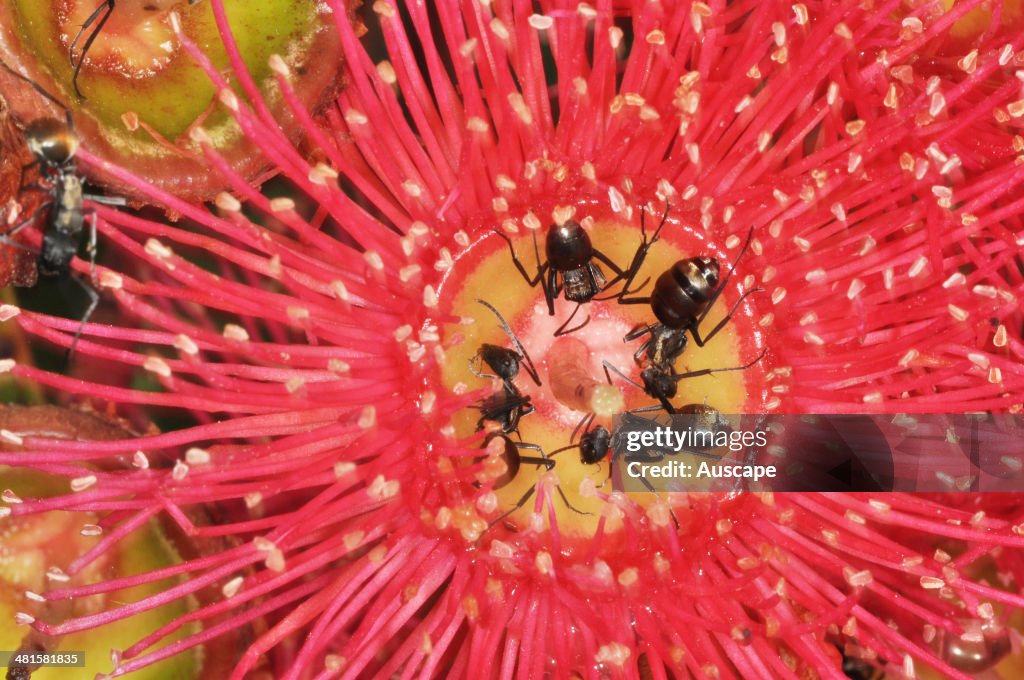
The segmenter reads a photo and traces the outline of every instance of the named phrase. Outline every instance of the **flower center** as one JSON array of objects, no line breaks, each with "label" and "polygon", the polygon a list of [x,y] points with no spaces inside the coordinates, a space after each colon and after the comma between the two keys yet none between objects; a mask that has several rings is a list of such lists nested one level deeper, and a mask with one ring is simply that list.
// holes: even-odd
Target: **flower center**
[{"label": "flower center", "polygon": [[[607,447],[593,446],[595,428],[613,429],[612,416],[627,410],[660,404],[642,385],[641,366],[646,360],[634,357],[648,335],[627,342],[624,336],[657,321],[649,301],[656,279],[677,261],[704,255],[717,259],[724,277],[741,251],[742,240],[731,237],[721,244],[670,216],[658,240],[649,249],[626,298],[639,300],[636,304],[621,304],[622,281],[612,283],[617,273],[595,256],[592,260],[610,284],[579,309],[561,293],[553,300],[555,314],[550,316],[542,282],[531,287],[516,268],[508,242],[495,233],[486,233],[458,258],[441,286],[440,297],[450,303],[447,311],[465,321],[446,328],[443,385],[457,394],[480,396],[474,403],[455,414],[453,421],[459,441],[476,441],[481,455],[453,464],[473,467],[477,498],[472,511],[465,510],[466,522],[496,538],[512,533],[550,530],[554,522],[560,534],[586,539],[598,532],[619,532],[627,505],[643,524],[664,528],[672,521],[668,508],[687,504],[686,494],[625,494],[614,492]],[[755,312],[761,292],[745,299],[719,333],[701,348],[688,333],[688,345],[672,365],[677,374],[742,366],[759,356],[763,339]],[[677,409],[689,404],[708,405],[725,414],[758,411],[764,395],[759,392],[770,367],[764,359],[747,369],[718,372],[677,381],[677,394],[668,400]],[[641,244],[638,209],[630,221],[616,216],[576,216],[589,237],[592,248],[626,271]],[[532,279],[553,253],[544,247],[551,224],[507,234],[520,264]],[[742,261],[699,328],[704,335],[718,324],[750,286]],[[525,352],[514,380],[494,378],[487,346],[520,352],[517,341]],[[651,239],[662,214],[645,214],[647,239]],[[540,386],[529,377],[529,366],[535,367]],[[534,252],[535,234],[540,262]],[[474,530],[462,533],[472,539]]]}]

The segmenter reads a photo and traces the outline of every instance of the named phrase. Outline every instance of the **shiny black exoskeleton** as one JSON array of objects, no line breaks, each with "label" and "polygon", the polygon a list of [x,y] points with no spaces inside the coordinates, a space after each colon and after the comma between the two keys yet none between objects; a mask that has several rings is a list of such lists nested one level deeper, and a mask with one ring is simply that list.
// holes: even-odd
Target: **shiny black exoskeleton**
[{"label": "shiny black exoskeleton", "polygon": [[84,200],[124,206],[125,200],[88,194],[84,190],[84,181],[75,168],[74,157],[79,147],[79,138],[75,132],[70,112],[66,106],[34,82],[0,62],[5,70],[27,83],[40,94],[65,112],[65,120],[45,117],[31,121],[25,127],[25,142],[40,168],[41,179],[38,184],[26,188],[46,192],[51,199],[42,204],[31,216],[0,234],[0,241],[19,248],[26,247],[9,237],[43,217],[44,225],[42,246],[37,258],[37,271],[44,276],[69,278],[79,284],[88,296],[90,301],[68,351],[68,357],[72,354],[83,327],[98,303],[99,296],[94,288],[76,276],[71,275],[70,264],[80,248],[87,220],[89,227],[88,250],[91,274],[95,269],[96,229],[93,212],[85,209]]},{"label": "shiny black exoskeleton", "polygon": [[625,336],[624,341],[628,342],[646,335],[650,335],[634,356],[639,362],[643,359],[671,373],[673,364],[686,348],[688,331],[698,346],[703,347],[724,327],[740,304],[749,295],[761,289],[754,289],[743,294],[724,318],[704,336],[700,331],[700,326],[713,307],[735,269],[736,265],[749,246],[753,232],[752,228],[744,245],[725,278],[720,281],[720,266],[717,260],[706,255],[680,260],[658,277],[651,295],[643,297],[619,296],[619,304],[644,304],[650,306],[658,322],[645,326],[638,327]]},{"label": "shiny black exoskeleton", "polygon": [[612,437],[610,432],[603,425],[599,425],[592,429],[588,429],[581,437],[579,445],[581,462],[585,464],[596,464],[602,460],[607,456],[611,446]]},{"label": "shiny black exoskeleton", "polygon": [[497,317],[501,326],[513,343],[514,349],[484,343],[479,349],[474,358],[487,367],[492,373],[483,372],[470,361],[470,371],[480,377],[501,379],[502,386],[500,390],[482,400],[477,406],[481,413],[477,426],[478,430],[483,429],[488,420],[498,423],[503,433],[517,432],[520,419],[534,410],[530,397],[522,392],[513,382],[522,367],[538,387],[542,384],[532,360],[500,313],[489,303],[478,298],[477,302],[486,307]]},{"label": "shiny black exoskeleton", "polygon": [[[68,49],[68,57],[73,70],[72,84],[75,94],[81,99],[85,99],[78,86],[78,78],[86,56],[89,50],[103,29],[115,8],[115,0],[102,0],[96,8],[83,23]],[[147,0],[143,5],[143,9],[151,11],[164,11],[175,5],[179,4],[181,0]],[[86,35],[85,41],[76,60],[75,55],[77,44]],[[196,4],[200,0],[188,0],[189,5]]]},{"label": "shiny black exoskeleton", "polygon": [[581,305],[594,299],[606,286],[607,281],[601,268],[594,260],[599,260],[616,273],[616,280],[627,274],[598,249],[594,248],[589,236],[580,223],[573,220],[566,220],[562,225],[553,224],[548,228],[545,245],[545,261],[541,264],[535,231],[533,237],[538,269],[534,277],[530,276],[516,254],[510,238],[499,230],[495,232],[508,242],[514,264],[526,282],[532,287],[541,284],[550,316],[554,314],[554,301],[563,293],[566,300],[578,303],[572,314],[556,331],[555,335],[564,335],[580,329],[589,321],[589,316],[580,324],[570,329],[566,329]]},{"label": "shiny black exoskeleton", "polygon": [[[503,450],[500,456],[505,463],[506,472],[494,480],[493,490],[498,490],[508,485],[517,477],[521,465],[525,463],[544,467],[548,470],[554,468],[555,462],[544,455],[543,451],[539,445],[514,441],[504,433],[492,432],[486,436],[482,448],[488,449],[494,440],[499,439],[503,442]],[[540,456],[525,456],[519,453],[521,448],[538,452]]]}]

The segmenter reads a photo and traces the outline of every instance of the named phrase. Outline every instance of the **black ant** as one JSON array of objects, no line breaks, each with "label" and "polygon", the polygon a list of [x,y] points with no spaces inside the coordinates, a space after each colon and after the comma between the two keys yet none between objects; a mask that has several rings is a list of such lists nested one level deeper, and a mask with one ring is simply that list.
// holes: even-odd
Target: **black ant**
[{"label": "black ant", "polygon": [[588,235],[580,223],[574,220],[566,220],[562,225],[551,224],[547,231],[545,248],[546,260],[541,264],[536,232],[533,233],[534,247],[538,268],[536,275],[531,278],[517,256],[510,238],[499,230],[494,231],[508,243],[514,264],[528,285],[535,287],[540,284],[544,293],[549,315],[554,316],[554,302],[563,291],[565,300],[578,303],[571,315],[555,332],[556,336],[566,335],[582,328],[589,322],[590,316],[576,327],[566,330],[582,304],[592,300],[607,287],[605,276],[595,259],[599,260],[616,273],[615,281],[627,274],[598,249],[594,248]]},{"label": "black ant", "polygon": [[765,348],[752,362],[739,366],[715,369],[703,369],[682,373],[676,373],[673,366],[669,364],[670,372],[666,371],[662,366],[652,361],[646,362],[641,371],[641,384],[631,379],[620,370],[606,360],[602,362],[606,372],[610,369],[629,383],[659,401],[660,405],[655,407],[663,409],[666,413],[671,414],[682,413],[669,402],[677,395],[679,382],[685,379],[694,378],[721,372],[739,371],[747,369],[755,365],[763,358],[767,351]]},{"label": "black ant", "polygon": [[[624,432],[629,427],[641,432],[652,422],[634,414],[658,410],[659,406],[633,409],[622,414],[617,432],[613,433],[602,425],[593,426],[595,414],[588,414],[578,423],[571,436],[569,445],[553,451],[550,456],[575,448],[579,449],[581,463],[590,465],[599,463],[607,457],[611,465],[619,458],[636,458],[636,453],[626,455],[626,444],[623,440]],[[713,452],[715,435],[719,432],[732,432],[731,427],[718,410],[706,404],[688,404],[679,408],[675,413],[695,416],[694,421],[695,429],[710,433],[710,437],[702,436],[700,445],[691,446],[685,452],[696,456],[717,460],[722,458]],[[664,459],[666,455],[674,455],[678,452],[652,448],[645,448],[643,462],[655,463]],[[651,492],[657,494],[656,488],[644,477],[639,477],[639,481]],[[670,515],[677,529],[681,526],[671,509]],[[574,440],[581,429],[584,430],[578,442]]]},{"label": "black ant", "polygon": [[481,345],[475,357],[494,373],[483,373],[470,363],[470,371],[480,377],[501,379],[502,383],[501,390],[485,398],[477,407],[482,413],[477,425],[477,430],[483,429],[487,420],[499,423],[503,433],[518,432],[519,419],[535,411],[530,396],[523,394],[513,382],[522,366],[537,386],[541,386],[540,378],[531,359],[508,324],[495,307],[483,300],[476,300],[494,313],[503,329],[514,345],[514,349],[488,344]]},{"label": "black ant", "polygon": [[[514,441],[504,433],[493,432],[487,435],[483,445],[483,449],[488,449],[492,441],[499,438],[503,441],[503,450],[500,456],[506,465],[506,471],[494,481],[493,489],[498,490],[509,484],[517,477],[520,467],[524,463],[546,468],[550,472],[555,466],[555,462],[546,456],[539,445]],[[488,528],[493,526],[524,506],[536,491],[536,485],[531,485],[513,507],[489,523]],[[574,507],[569,501],[560,487],[556,485],[557,492],[567,507],[578,514],[588,514]],[[520,454],[519,449],[525,449],[538,452],[540,456],[525,456]]]},{"label": "black ant", "polygon": [[658,277],[650,297],[627,297],[629,286],[643,262],[648,248],[656,240],[664,223],[664,218],[650,243],[645,237],[633,260],[622,291],[617,296],[621,304],[648,304],[659,321],[637,327],[624,336],[624,342],[631,342],[645,335],[649,336],[634,354],[634,359],[641,367],[641,385],[633,381],[608,362],[604,361],[605,371],[611,369],[661,403],[666,412],[675,413],[669,399],[676,397],[678,381],[724,371],[745,370],[760,361],[766,350],[751,362],[737,367],[721,369],[705,369],[678,374],[674,363],[685,352],[688,331],[699,347],[703,347],[723,328],[746,297],[764,289],[756,288],[743,294],[727,314],[704,338],[698,329],[724,289],[738,262],[749,246],[753,232],[752,228],[741,250],[726,276],[719,282],[720,266],[715,258],[704,256],[680,260]]},{"label": "black ant", "polygon": [[[652,410],[650,407],[628,411],[622,415],[619,431],[614,434],[602,425],[593,426],[595,414],[591,412],[578,423],[571,436],[569,445],[555,450],[549,455],[553,456],[557,454],[575,448],[579,448],[581,464],[594,465],[608,458],[611,465],[627,451],[621,433],[622,426],[630,422],[630,419],[636,418],[635,413]],[[646,478],[641,477],[639,481],[651,492],[657,494],[656,490]],[[665,452],[657,451],[654,456],[647,459],[652,463],[664,458]],[[676,528],[680,528],[678,520],[670,510],[670,515]],[[576,442],[576,436],[582,428],[583,433]],[[641,419],[642,423],[649,422]]]},{"label": "black ant", "polygon": [[87,250],[90,264],[90,278],[95,279],[96,224],[94,211],[84,208],[84,200],[120,206],[127,204],[124,199],[101,196],[85,193],[83,179],[76,171],[74,160],[80,141],[75,131],[70,109],[36,83],[0,61],[6,70],[29,85],[49,101],[64,111],[65,120],[48,117],[37,118],[25,125],[25,142],[40,168],[41,182],[24,188],[46,192],[50,197],[31,216],[0,234],[0,242],[22,249],[27,248],[10,237],[34,222],[45,212],[42,246],[37,258],[37,268],[40,275],[71,279],[80,285],[90,300],[65,357],[70,357],[86,322],[98,304],[99,296],[95,288],[71,273],[70,263],[79,250],[86,222],[89,226]]},{"label": "black ant", "polygon": [[[115,0],[103,0],[83,23],[78,33],[69,46],[68,55],[70,64],[73,68],[72,86],[76,95],[79,99],[85,99],[78,86],[78,78],[88,52],[94,42],[101,32],[115,9]],[[159,11],[168,9],[181,0],[173,0],[169,2],[165,0],[146,0],[142,8],[151,11]],[[75,54],[76,46],[93,24],[96,26],[89,33],[80,51],[76,63]],[[188,0],[188,5],[195,5],[199,0]]]},{"label": "black ant", "polygon": [[720,265],[714,257],[704,256],[679,260],[670,268],[660,275],[650,296],[642,297],[626,297],[629,285],[643,261],[647,244],[641,246],[634,260],[626,285],[617,297],[620,304],[648,304],[658,321],[652,324],[634,329],[623,338],[625,343],[646,335],[650,335],[634,355],[639,364],[642,356],[666,373],[674,373],[673,364],[686,348],[688,331],[699,347],[704,347],[726,324],[746,297],[764,289],[756,288],[743,294],[726,315],[707,335],[702,337],[699,328],[721,294],[740,259],[749,247],[753,233],[752,227],[741,250],[724,279],[719,283]]}]

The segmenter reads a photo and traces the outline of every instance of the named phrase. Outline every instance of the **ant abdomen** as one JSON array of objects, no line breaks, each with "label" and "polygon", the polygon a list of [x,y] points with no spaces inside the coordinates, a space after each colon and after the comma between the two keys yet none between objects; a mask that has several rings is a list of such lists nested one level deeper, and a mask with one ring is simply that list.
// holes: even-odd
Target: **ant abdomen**
[{"label": "ant abdomen", "polygon": [[547,234],[545,251],[550,265],[562,272],[583,268],[591,261],[593,248],[589,236],[580,224],[573,220],[567,220],[561,225],[552,225]]},{"label": "ant abdomen", "polygon": [[715,292],[719,279],[720,268],[716,259],[708,257],[698,257],[678,261],[658,278],[651,296],[651,308],[657,319],[666,326],[673,329],[679,329],[689,327],[702,311]]},{"label": "ant abdomen", "polygon": [[520,467],[520,456],[514,442],[506,436],[500,433],[491,433],[485,438],[484,448],[489,454],[478,459],[479,462],[483,463],[486,469],[495,467],[494,462],[499,466],[503,465],[503,469],[495,469],[489,470],[493,486],[493,490],[498,490],[504,487],[517,477]]}]

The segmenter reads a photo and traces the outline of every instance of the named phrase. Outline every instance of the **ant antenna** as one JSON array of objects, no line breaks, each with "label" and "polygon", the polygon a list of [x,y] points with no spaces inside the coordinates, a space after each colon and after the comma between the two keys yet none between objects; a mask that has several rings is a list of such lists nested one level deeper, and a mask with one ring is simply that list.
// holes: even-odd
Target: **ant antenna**
[{"label": "ant antenna", "polygon": [[549,453],[548,456],[552,457],[557,454],[562,452],[581,447],[581,442],[576,442],[577,436],[582,430],[584,433],[588,432],[596,416],[594,413],[588,413],[578,422],[571,434],[570,440],[570,444],[557,449]]},{"label": "ant antenna", "polygon": [[70,345],[64,354],[62,372],[66,373],[72,357],[85,325],[91,317],[99,302],[99,294],[94,288],[84,281],[75,276],[71,276],[70,278],[78,284],[86,294],[89,299],[88,306],[79,323]]},{"label": "ant antenna", "polygon": [[69,128],[73,128],[73,122],[71,112],[68,106],[62,102],[29,77],[17,71],[13,68],[5,61],[0,58],[0,65],[11,74],[29,85],[38,93],[50,102],[64,111],[65,117]]},{"label": "ant antenna", "polygon": [[541,386],[539,375],[531,359],[526,351],[509,325],[497,309],[489,303],[481,299],[475,300],[489,309],[497,318],[502,328],[511,340],[516,349],[522,357],[526,370],[537,386]]},{"label": "ant antenna", "polygon": [[[76,96],[82,100],[86,100],[78,87],[78,78],[87,53],[109,19],[114,9],[114,0],[103,0],[83,23],[78,33],[69,47],[68,56],[70,64],[74,69],[72,83]],[[79,54],[79,58],[76,64],[74,56],[75,49],[83,35],[97,20],[98,23],[88,36]]]},{"label": "ant antenna", "polygon": [[[726,276],[720,281],[719,285],[707,302],[702,314],[698,318],[694,327],[699,327],[710,311],[721,294],[724,290],[738,263],[747,250],[751,242],[754,230],[751,226],[744,244],[737,256],[734,260]],[[757,290],[752,291],[747,291],[747,295]]]},{"label": "ant antenna", "polygon": [[764,348],[756,358],[749,362],[740,366],[729,367],[725,368],[708,369],[704,369],[671,376],[674,381],[678,382],[684,379],[697,377],[722,372],[740,371],[745,370],[759,363],[767,353],[767,348]]}]

